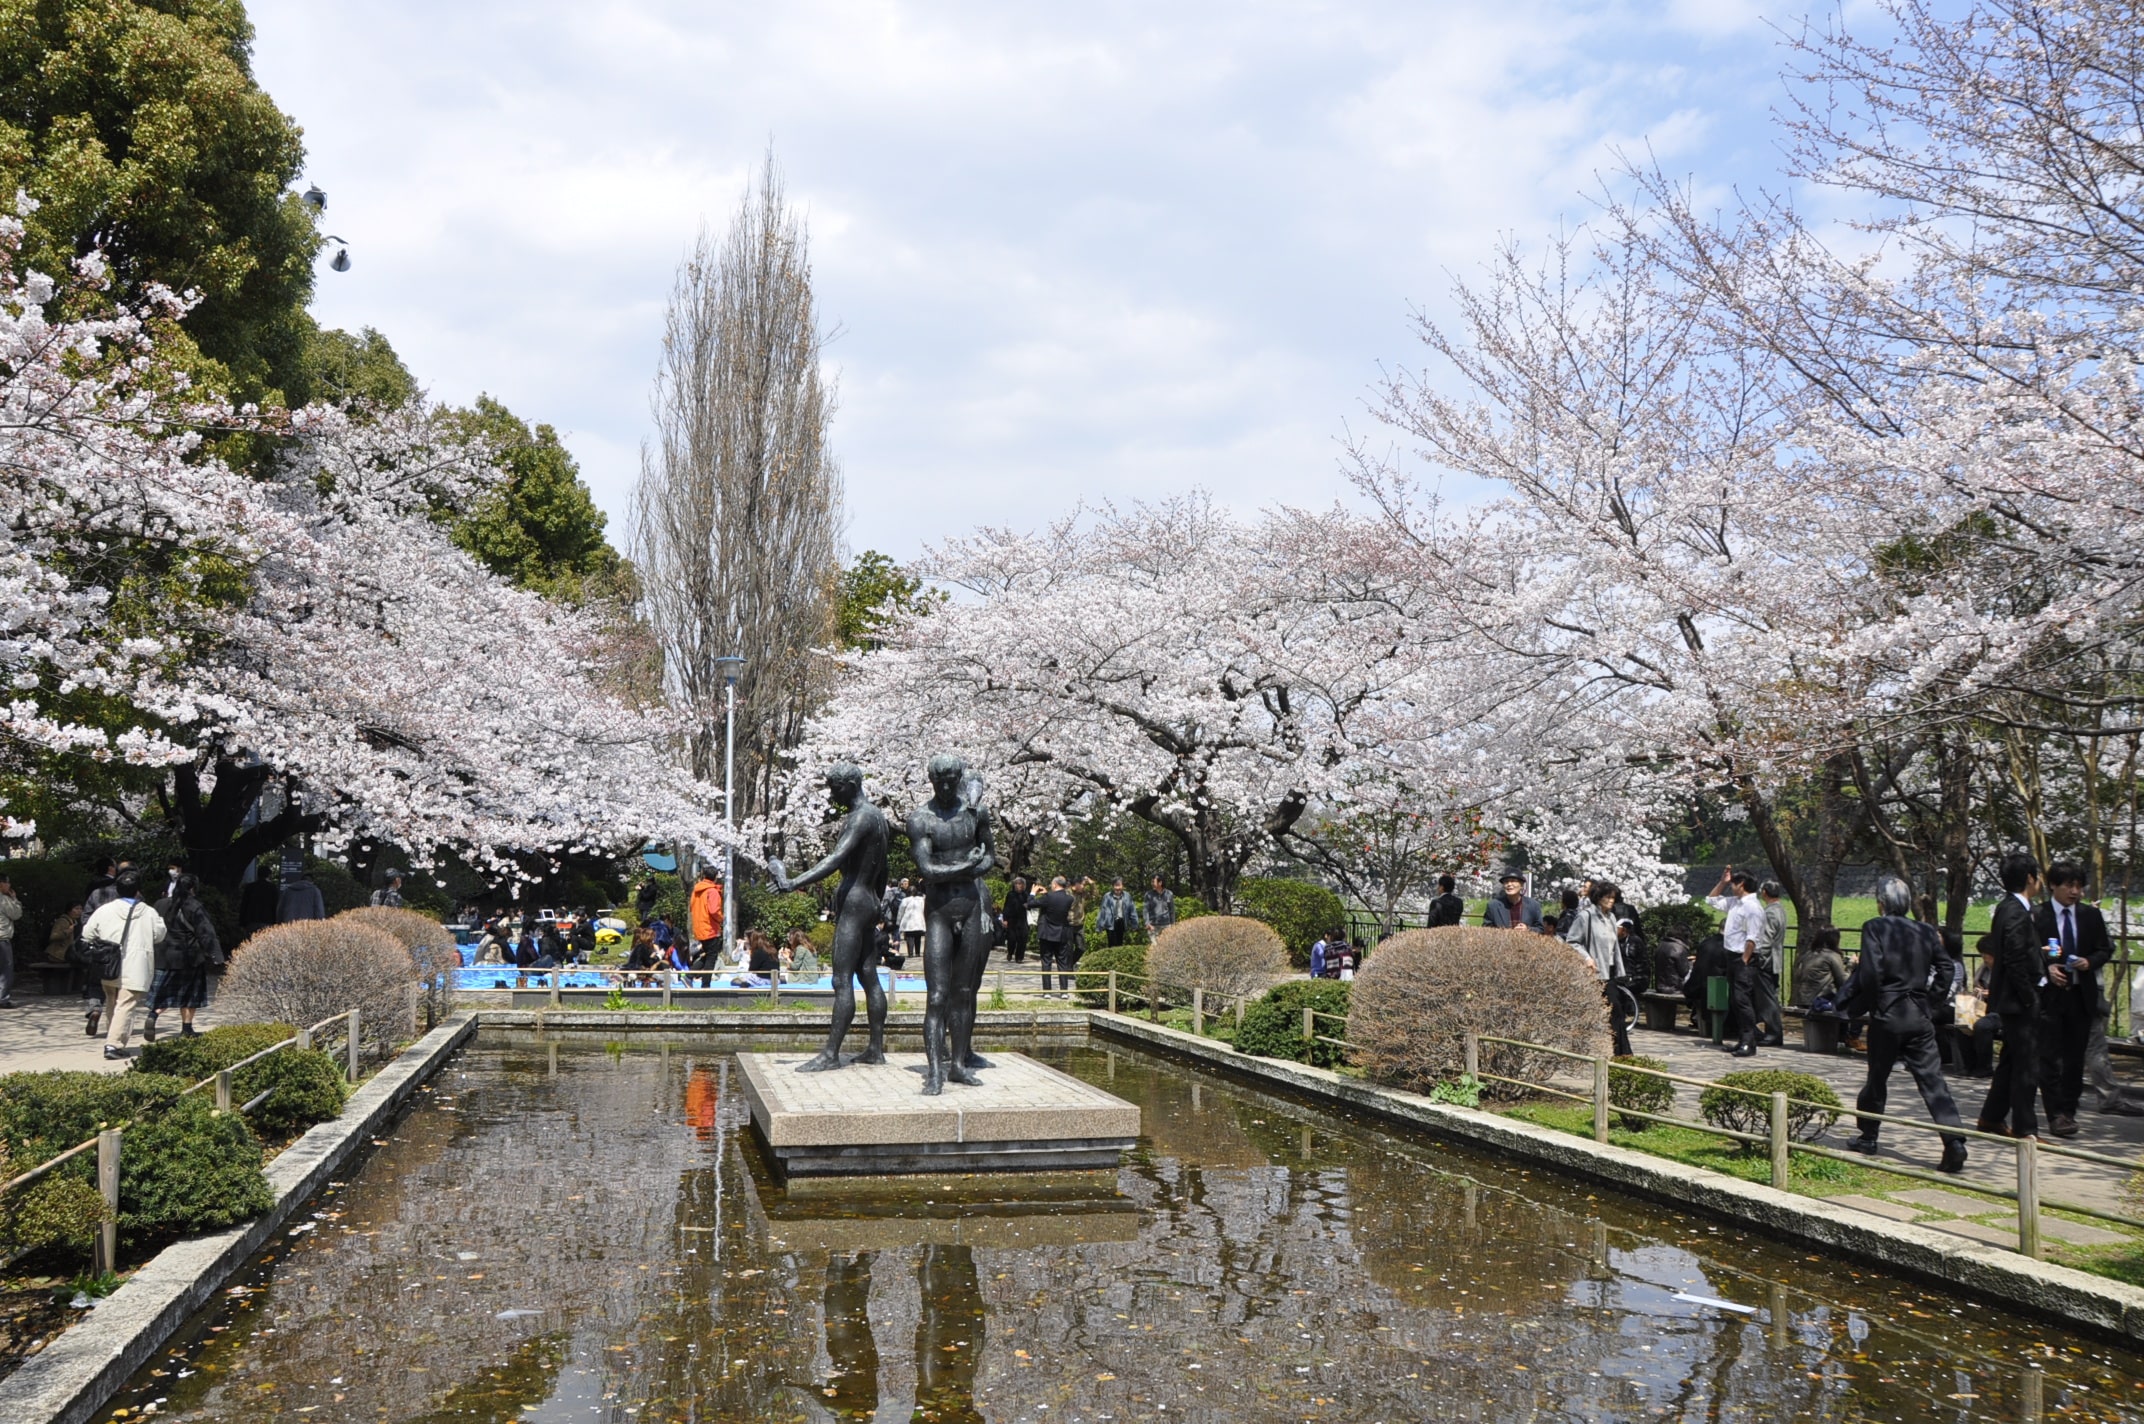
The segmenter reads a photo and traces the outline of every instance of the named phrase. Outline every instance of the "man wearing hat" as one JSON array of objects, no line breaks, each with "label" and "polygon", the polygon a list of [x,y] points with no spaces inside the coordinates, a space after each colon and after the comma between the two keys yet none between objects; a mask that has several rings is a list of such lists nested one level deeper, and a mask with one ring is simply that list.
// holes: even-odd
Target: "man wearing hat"
[{"label": "man wearing hat", "polygon": [[1522,928],[1537,933],[1542,932],[1542,914],[1538,900],[1524,894],[1524,877],[1517,869],[1506,869],[1501,878],[1501,894],[1489,900],[1485,909],[1483,925],[1497,928]]}]

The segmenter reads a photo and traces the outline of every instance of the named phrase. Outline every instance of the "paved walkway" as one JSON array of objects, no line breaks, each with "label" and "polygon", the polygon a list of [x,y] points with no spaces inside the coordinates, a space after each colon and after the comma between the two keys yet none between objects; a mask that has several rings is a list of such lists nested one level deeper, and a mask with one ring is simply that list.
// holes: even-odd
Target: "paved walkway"
[{"label": "paved walkway", "polygon": [[[54,1069],[122,1071],[127,1062],[102,1058],[103,1023],[96,1038],[86,1037],[84,1010],[73,995],[48,997],[17,991],[14,1010],[0,1010],[0,1073]],[[197,1014],[196,1027],[204,1029],[217,1023],[213,1004]],[[178,1031],[178,1012],[169,1011],[160,1018],[160,1030]],[[130,1048],[139,1048],[141,1016],[137,1013]]]},{"label": "paved walkway", "polygon": [[[1664,1060],[1672,1072],[1708,1080],[1745,1069],[1782,1069],[1811,1074],[1826,1080],[1850,1109],[1866,1078],[1864,1054],[1817,1054],[1798,1046],[1798,1026],[1790,1021],[1788,1046],[1761,1049],[1754,1058],[1738,1059],[1688,1030],[1671,1033],[1633,1028],[1632,1046],[1636,1053]],[[2015,1209],[1987,1198],[1937,1192],[1927,1201],[1915,1182],[1899,1181],[1901,1190],[1884,1195],[1914,1203],[1919,1212],[1883,1212],[1903,1220],[1917,1214],[1927,1222],[2015,1245]],[[2117,1190],[2126,1174],[2119,1169],[2070,1160],[2043,1151],[2040,1155],[2041,1195],[2134,1215],[2138,1209],[2121,1201]],[[2094,1112],[2097,1095],[2087,1084],[2078,1136],[2063,1144],[2144,1163],[2144,1118]],[[1936,1136],[1892,1125],[1882,1129],[1880,1162],[1887,1160],[1931,1171],[1941,1151]],[[1965,1176],[1991,1186],[2016,1187],[2015,1152],[1994,1144],[1973,1142]],[[1911,1077],[1902,1066],[1894,1068],[1886,1114],[1932,1122]],[[1946,1078],[1963,1120],[1969,1128],[1977,1119],[1988,1085],[1987,1080],[1950,1076]],[[2144,1060],[2117,1053],[2112,1060],[2130,1102],[2144,1108]],[[1987,1222],[1953,1224],[1930,1212],[1985,1216],[1997,1210],[2008,1213],[2009,1228]],[[1697,1117],[1699,1089],[1679,1088],[1676,1114]],[[1823,1141],[1837,1147],[1856,1132],[1850,1112]],[[2106,1244],[2085,1239],[2079,1244]]]}]

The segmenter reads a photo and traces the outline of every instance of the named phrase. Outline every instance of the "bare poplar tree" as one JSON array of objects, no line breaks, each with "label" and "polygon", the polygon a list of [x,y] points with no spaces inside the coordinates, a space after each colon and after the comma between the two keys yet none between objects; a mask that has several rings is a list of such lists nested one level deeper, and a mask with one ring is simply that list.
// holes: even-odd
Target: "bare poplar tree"
[{"label": "bare poplar tree", "polygon": [[830,643],[842,524],[841,478],[826,439],[834,398],[820,376],[822,337],[815,315],[805,225],[790,211],[771,152],[719,245],[704,228],[679,272],[667,312],[664,351],[652,401],[657,435],[645,448],[632,510],[632,539],[643,582],[644,608],[662,652],[666,683],[696,714],[689,759],[695,776],[717,782],[723,772],[724,655],[741,654],[736,724],[738,814],[746,818],[769,806],[780,752],[795,745],[805,720],[823,699],[827,673],[813,651]]}]

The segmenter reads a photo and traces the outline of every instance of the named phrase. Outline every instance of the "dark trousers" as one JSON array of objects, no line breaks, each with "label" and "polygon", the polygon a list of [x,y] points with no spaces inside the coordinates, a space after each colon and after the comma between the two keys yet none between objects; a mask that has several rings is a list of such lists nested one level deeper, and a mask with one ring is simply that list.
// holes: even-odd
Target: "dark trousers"
[{"label": "dark trousers", "polygon": [[1619,981],[1611,980],[1603,984],[1603,994],[1608,1006],[1613,1052],[1617,1057],[1630,1057],[1633,1051],[1627,1032],[1637,1013],[1637,1001],[1627,985]]},{"label": "dark trousers", "polygon": [[[1919,1013],[1901,1013],[1869,1020],[1867,1079],[1855,1102],[1859,1111],[1881,1114],[1886,1110],[1889,1081],[1894,1065],[1903,1062],[1918,1088],[1932,1119],[1942,1126],[1962,1126],[1961,1120],[1941,1070],[1939,1050],[1933,1026]],[[1863,1137],[1876,1140],[1881,1124],[1865,1117],[1858,1122]],[[1961,1139],[1945,1138],[1946,1145]]]},{"label": "dark trousers", "polygon": [[2043,990],[2037,1027],[2038,1047],[2038,1081],[2048,1116],[2075,1116],[2081,1101],[2086,1054],[2091,1020],[2075,990]]},{"label": "dark trousers", "polygon": [[2036,1015],[2021,1012],[2002,1015],[2003,1048],[1981,1113],[1981,1121],[1999,1129],[2006,1125],[2014,1136],[2037,1135],[2039,1129],[2034,1107],[2039,1052]]},{"label": "dark trousers", "polygon": [[1768,1026],[1777,1041],[1784,1042],[1784,1020],[1778,990],[1778,980],[1768,965],[1755,965],[1754,1005],[1760,1024]]},{"label": "dark trousers", "polygon": [[1124,945],[1129,929],[1124,925],[1120,923],[1111,926],[1106,932],[1106,944],[1112,947]]},{"label": "dark trousers", "polygon": [[1738,1047],[1754,1045],[1761,1020],[1756,1004],[1758,977],[1755,967],[1737,957],[1730,960],[1727,966],[1730,989],[1731,1025],[1737,1034]]},{"label": "dark trousers", "polygon": [[1024,963],[1028,947],[1029,929],[1024,914],[1007,917],[1005,939],[1008,961],[1012,963]]},{"label": "dark trousers", "polygon": [[[1043,970],[1042,977],[1043,992],[1050,992],[1055,987],[1072,988],[1070,973],[1079,957],[1068,942],[1043,940],[1038,947]],[[1052,972],[1059,969],[1063,971],[1059,976],[1058,985],[1053,985]]]}]

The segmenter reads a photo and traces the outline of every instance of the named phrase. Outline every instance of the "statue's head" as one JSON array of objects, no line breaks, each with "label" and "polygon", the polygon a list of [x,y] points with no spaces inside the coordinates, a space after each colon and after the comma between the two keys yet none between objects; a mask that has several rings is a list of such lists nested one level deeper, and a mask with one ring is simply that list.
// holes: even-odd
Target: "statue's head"
[{"label": "statue's head", "polygon": [[829,768],[825,776],[825,783],[832,797],[840,804],[852,804],[861,797],[864,777],[861,769],[853,763],[837,763]]},{"label": "statue's head", "polygon": [[966,774],[966,762],[956,754],[942,753],[933,757],[928,765],[927,774],[935,792],[942,798],[949,801],[955,800]]}]

